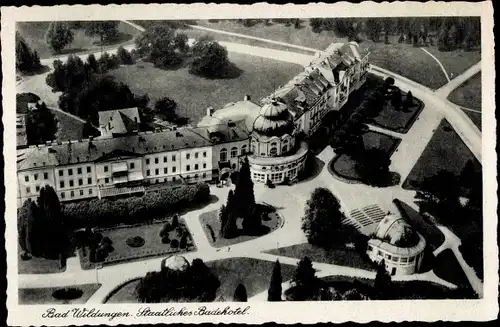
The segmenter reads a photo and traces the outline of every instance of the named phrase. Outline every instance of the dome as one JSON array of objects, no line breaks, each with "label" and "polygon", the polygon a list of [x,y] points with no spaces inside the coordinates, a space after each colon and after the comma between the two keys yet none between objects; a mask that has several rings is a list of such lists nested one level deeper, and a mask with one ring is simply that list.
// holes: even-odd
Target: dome
[{"label": "dome", "polygon": [[254,130],[264,132],[271,130],[273,130],[283,128],[289,125],[290,125],[291,121],[285,120],[271,120],[263,116],[259,116],[254,122],[253,127]]},{"label": "dome", "polygon": [[287,107],[284,103],[276,101],[270,101],[272,102],[266,104],[262,107],[260,111],[260,115],[266,117],[270,118],[273,117],[278,117],[287,111]]},{"label": "dome", "polygon": [[175,271],[184,271],[189,267],[189,263],[183,256],[179,256],[175,255],[164,259],[163,263],[163,267],[168,268]]},{"label": "dome", "polygon": [[418,244],[419,240],[419,236],[415,231],[403,218],[390,214],[389,213],[379,224],[375,232],[375,238],[382,240],[395,246],[401,247],[403,248],[412,247]]}]

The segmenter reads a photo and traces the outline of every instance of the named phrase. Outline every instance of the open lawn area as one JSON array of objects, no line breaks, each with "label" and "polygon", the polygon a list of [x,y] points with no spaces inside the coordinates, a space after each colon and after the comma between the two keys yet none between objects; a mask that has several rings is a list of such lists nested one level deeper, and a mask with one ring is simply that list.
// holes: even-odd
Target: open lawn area
[{"label": "open lawn area", "polygon": [[253,56],[229,53],[229,59],[242,71],[238,77],[225,79],[207,79],[189,74],[187,67],[174,70],[163,70],[156,68],[150,63],[140,63],[130,66],[124,66],[109,73],[118,81],[126,83],[135,94],[142,94],[147,93],[150,98],[152,107],[159,98],[168,97],[174,100],[178,105],[177,113],[181,116],[188,117],[194,125],[206,114],[206,108],[211,106],[215,109],[222,108],[225,104],[243,100],[245,95],[250,95],[253,100],[257,101],[271,93],[276,86],[283,85],[302,70],[301,66]]},{"label": "open lawn area", "polygon": [[272,254],[300,259],[304,258],[306,256],[312,260],[310,261],[344,266],[374,271],[376,267],[369,259],[366,255],[362,254],[356,250],[345,247],[340,248],[336,247],[329,249],[325,249],[314,246],[308,243],[299,244],[267,251],[265,252]]},{"label": "open lawn area", "polygon": [[436,275],[441,278],[460,287],[470,287],[469,282],[465,274],[451,249],[447,249],[436,256],[434,269],[433,270]]},{"label": "open lawn area", "polygon": [[413,190],[419,189],[424,179],[435,175],[441,170],[446,170],[458,176],[468,161],[471,160],[474,164],[476,170],[482,170],[481,165],[474,156],[448,122],[444,119],[438,127],[427,146],[422,153],[420,157],[403,184],[403,188]]},{"label": "open lawn area", "polygon": [[481,54],[480,50],[470,51],[464,51],[463,49],[459,49],[451,51],[439,51],[437,47],[425,47],[425,49],[433,55],[439,60],[446,70],[451,80],[456,77],[481,60]]},{"label": "open lawn area", "polygon": [[248,235],[243,232],[241,226],[243,218],[238,218],[237,222],[238,232],[239,235],[233,238],[228,239],[224,238],[220,235],[220,221],[218,215],[219,210],[214,210],[202,213],[199,217],[201,223],[204,231],[211,245],[217,248],[226,246],[251,240],[264,235],[269,234],[281,226],[282,222],[281,216],[276,213],[273,208],[258,204],[257,205],[257,209],[258,215],[263,212],[268,212],[267,216],[269,220],[262,220],[262,232],[258,235]]},{"label": "open lawn area", "polygon": [[101,285],[99,284],[83,284],[79,285],[73,285],[66,287],[54,288],[56,287],[40,288],[22,288],[18,290],[19,300],[19,304],[26,305],[35,304],[33,305],[54,304],[83,304],[98,290]]},{"label": "open lawn area", "polygon": [[[261,260],[250,258],[231,258],[207,262],[205,263],[218,278],[221,284],[216,294],[216,301],[233,301],[234,292],[238,284],[244,284],[249,298],[260,293],[268,290],[271,276],[274,265],[274,262]],[[107,303],[139,303],[133,292],[141,279],[137,279],[128,282],[123,285],[110,296]],[[283,282],[291,279],[296,266],[280,263]]]},{"label": "open lawn area", "polygon": [[[159,233],[167,222],[158,222],[147,224],[142,224],[110,228],[97,230],[104,237],[108,237],[111,239],[113,251],[112,250],[101,264],[117,264],[127,261],[151,257],[155,257],[195,250],[193,242],[188,240],[186,248],[180,248],[180,240],[183,233],[188,231],[183,220],[179,218],[179,226],[172,230],[168,231],[168,242],[163,243]],[[79,249],[79,255],[81,263],[83,269],[93,269],[98,264],[90,261],[89,248]],[[192,240],[191,235],[187,238]],[[131,242],[132,238],[136,240]]]},{"label": "open lawn area", "polygon": [[57,140],[66,141],[69,139],[72,140],[80,140],[83,136],[83,127],[84,123],[81,122],[72,117],[58,111],[53,110],[52,112],[58,120],[59,125],[58,126]]},{"label": "open lawn area", "polygon": [[[46,21],[42,22],[17,22],[16,29],[25,39],[32,50],[36,50],[41,59],[48,58],[54,56],[45,41],[44,37],[50,22]],[[64,54],[73,53],[79,53],[93,51],[98,51],[101,49],[98,36],[90,37],[86,35],[84,30],[82,28],[78,29],[73,29],[74,38],[72,43],[66,47],[63,51]],[[138,30],[129,25],[122,22],[118,22],[118,30],[119,34],[117,38],[111,42],[105,45],[104,49],[111,47],[116,47],[121,44],[128,44],[133,42],[133,38],[141,33]]]},{"label": "open lawn area", "polygon": [[56,259],[54,260],[42,258],[32,257],[30,259],[26,260],[21,259],[21,250],[18,245],[18,274],[47,274],[64,272],[66,269],[66,267],[60,268],[60,261]]},{"label": "open lawn area", "polygon": [[[407,133],[413,124],[417,119],[420,113],[423,109],[424,105],[421,101],[416,98],[413,98],[413,105],[405,109],[402,107],[398,110],[395,109],[390,100],[386,101],[382,109],[376,117],[374,117],[370,123],[377,126],[400,133]],[[406,93],[402,93],[402,101],[405,101],[406,97]]]},{"label": "open lawn area", "polygon": [[[448,97],[448,100],[462,107],[466,108],[464,111],[480,130],[481,128],[481,121],[482,101],[481,78],[481,72],[472,77],[453,91],[452,91]],[[474,112],[466,109],[471,109],[480,112]]]}]

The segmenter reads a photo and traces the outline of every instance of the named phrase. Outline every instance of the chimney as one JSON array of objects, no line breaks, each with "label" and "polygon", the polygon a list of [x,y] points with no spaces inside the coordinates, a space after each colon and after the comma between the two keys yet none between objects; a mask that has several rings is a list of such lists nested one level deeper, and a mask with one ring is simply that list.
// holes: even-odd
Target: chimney
[{"label": "chimney", "polygon": [[212,116],[214,112],[214,111],[213,107],[208,107],[207,110],[207,116]]},{"label": "chimney", "polygon": [[245,95],[244,97],[244,101],[250,101],[251,99],[250,95]]}]

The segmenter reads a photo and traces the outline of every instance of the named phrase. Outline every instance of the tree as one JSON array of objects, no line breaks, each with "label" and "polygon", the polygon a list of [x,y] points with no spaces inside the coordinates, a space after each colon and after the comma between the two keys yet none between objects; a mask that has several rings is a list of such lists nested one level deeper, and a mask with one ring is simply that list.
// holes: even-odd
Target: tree
[{"label": "tree", "polygon": [[404,34],[402,33],[398,39],[398,43],[403,43],[404,41]]},{"label": "tree", "polygon": [[281,266],[279,260],[277,260],[274,265],[271,277],[269,290],[268,291],[268,301],[281,301],[282,297],[282,281]]},{"label": "tree", "polygon": [[294,19],[294,27],[295,29],[299,29],[301,27],[300,20],[301,19]]},{"label": "tree", "polygon": [[60,53],[63,48],[73,42],[73,33],[67,23],[62,21],[52,21],[49,25],[45,35],[45,41],[49,46],[51,48],[52,52],[56,54]]},{"label": "tree", "polygon": [[233,212],[237,213],[239,217],[243,217],[243,229],[250,233],[257,232],[261,227],[262,223],[260,214],[256,214],[255,209],[256,205],[254,191],[254,185],[251,178],[250,165],[247,157],[246,156],[240,167],[240,170],[234,193],[234,201],[238,204]]},{"label": "tree", "polygon": [[207,37],[202,37],[196,41],[192,48],[192,58],[189,69],[190,73],[210,78],[221,78],[226,77],[229,72],[230,64],[228,57],[228,53],[226,48],[222,46],[217,42]]},{"label": "tree", "polygon": [[376,148],[371,148],[373,149],[368,149],[358,156],[355,168],[357,173],[359,174],[362,180],[366,183],[370,185],[380,185],[385,183],[389,177],[389,168],[391,164],[391,160],[388,154],[384,151],[380,149]]},{"label": "tree", "polygon": [[40,62],[40,59],[36,51],[32,51],[32,50],[27,44],[25,39],[21,36],[19,32],[16,32],[15,37],[16,46],[15,50],[16,54],[16,69],[23,73],[34,73],[40,70],[42,66]]},{"label": "tree", "polygon": [[125,49],[121,46],[117,49],[117,57],[121,64],[126,65],[130,65],[134,63],[134,60],[133,60],[130,52]]},{"label": "tree", "polygon": [[176,33],[175,37],[174,38],[174,45],[176,49],[183,53],[187,53],[189,50],[188,38],[186,34],[182,33]]},{"label": "tree", "polygon": [[182,55],[186,49],[187,43],[184,45],[185,38],[177,35],[174,29],[166,25],[154,25],[142,33],[135,41],[137,50],[140,55],[145,57],[149,61],[153,62],[156,67],[163,68],[170,68],[178,65],[184,60]]},{"label": "tree", "polygon": [[172,122],[173,122],[177,119],[176,108],[177,110],[177,105],[175,101],[167,97],[164,97],[160,99],[155,103],[155,113],[160,116],[165,120]]},{"label": "tree", "polygon": [[386,44],[390,44],[390,43],[387,32],[386,32],[384,36],[384,43]]},{"label": "tree", "polygon": [[310,26],[311,26],[312,30],[314,33],[318,33],[321,32],[323,23],[323,19],[319,18],[311,18],[309,22]]},{"label": "tree", "polygon": [[236,220],[237,216],[236,215],[236,211],[239,203],[235,202],[234,193],[231,189],[228,194],[227,203],[225,207],[221,206],[220,218],[221,218],[221,236],[227,239],[232,238],[236,236],[237,229]]},{"label": "tree", "polygon": [[87,119],[83,126],[82,131],[82,139],[87,139],[92,137],[96,137],[100,136],[100,132],[93,126],[91,122]]},{"label": "tree", "polygon": [[37,203],[43,217],[45,227],[44,234],[45,241],[44,243],[45,249],[44,253],[45,257],[58,256],[65,251],[67,244],[67,235],[65,229],[61,207],[58,197],[53,187],[46,185],[40,189],[40,195],[37,199]]},{"label": "tree", "polygon": [[337,240],[336,238],[342,236],[338,233],[340,228],[342,219],[344,218],[344,214],[340,210],[340,203],[328,189],[324,188],[317,188],[311,193],[311,198],[307,201],[304,215],[302,218],[302,229],[306,235],[309,243],[315,245],[323,247],[329,247]]},{"label": "tree", "polygon": [[391,103],[394,108],[394,109],[398,110],[401,108],[402,102],[402,97],[401,90],[398,88],[397,88],[393,90],[391,98]]},{"label": "tree", "polygon": [[298,262],[298,264],[294,273],[293,280],[295,284],[300,287],[309,288],[314,288],[317,283],[317,279],[315,275],[315,270],[312,266],[311,260],[306,256]]},{"label": "tree", "polygon": [[380,296],[384,297],[388,294],[389,288],[391,284],[391,277],[387,271],[386,270],[385,266],[385,262],[383,259],[379,264],[377,270],[374,285],[374,289],[378,292]]},{"label": "tree", "polygon": [[411,91],[409,91],[406,96],[404,101],[403,104],[404,109],[407,110],[413,106],[413,96]]},{"label": "tree", "polygon": [[100,40],[101,50],[102,53],[102,47],[106,41],[108,42],[118,35],[118,21],[88,21],[90,22],[85,22],[84,26],[86,34],[90,36],[99,36]]},{"label": "tree", "polygon": [[235,302],[247,302],[247,292],[245,286],[242,284],[238,284],[238,285],[235,290],[235,292],[233,298]]},{"label": "tree", "polygon": [[45,142],[54,140],[58,129],[58,121],[54,114],[49,110],[44,102],[40,103],[37,103],[33,109],[27,111],[26,118],[26,134],[28,145],[40,144],[44,144]]},{"label": "tree", "polygon": [[447,51],[449,50],[449,46],[448,41],[449,41],[448,34],[448,30],[444,25],[440,30],[439,32],[437,44],[440,51]]}]

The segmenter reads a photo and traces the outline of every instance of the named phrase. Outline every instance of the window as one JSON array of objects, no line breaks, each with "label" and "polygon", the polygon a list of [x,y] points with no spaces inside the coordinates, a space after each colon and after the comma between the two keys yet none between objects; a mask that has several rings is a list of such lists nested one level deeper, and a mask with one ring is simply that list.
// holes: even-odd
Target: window
[{"label": "window", "polygon": [[79,186],[83,185],[83,179],[79,179],[78,182]]},{"label": "window", "polygon": [[190,159],[190,153],[186,153],[186,159]]},{"label": "window", "polygon": [[84,195],[84,191],[82,190],[80,190],[80,196],[83,196]]},{"label": "window", "polygon": [[80,167],[81,168],[77,168],[77,172],[78,174],[82,174],[82,168]]},{"label": "window", "polygon": [[26,187],[26,193],[30,193],[30,187]]},{"label": "window", "polygon": [[167,156],[164,156],[163,158],[163,162],[166,163],[167,161]]},{"label": "window", "polygon": [[108,172],[109,168],[108,166],[104,166],[104,172]]},{"label": "window", "polygon": [[369,244],[367,248],[368,250],[369,251],[371,252],[373,249],[374,248],[370,245]]},{"label": "window", "polygon": [[60,188],[64,188],[65,184],[64,181],[60,181]]},{"label": "window", "polygon": [[34,175],[34,180],[38,180],[38,175],[36,172]]},{"label": "window", "polygon": [[26,175],[25,178],[25,182],[29,182],[29,176]]},{"label": "window", "polygon": [[175,162],[176,160],[176,156],[174,155],[172,155],[172,161]]},{"label": "window", "polygon": [[195,164],[194,169],[197,170],[199,169],[199,165],[197,164]]},{"label": "window", "polygon": [[35,189],[37,193],[38,192],[40,191],[40,186],[37,185]]},{"label": "window", "polygon": [[198,157],[198,152],[194,152],[196,153],[194,155],[197,160]]},{"label": "window", "polygon": [[88,179],[88,184],[92,184],[92,179],[90,176]]},{"label": "window", "polygon": [[410,263],[414,262],[415,258],[416,257],[410,257],[408,262]]},{"label": "window", "polygon": [[247,146],[246,145],[242,145],[241,150],[241,154],[244,155],[247,151]]},{"label": "window", "polygon": [[46,172],[44,172],[44,179],[47,180],[48,178],[48,173]]},{"label": "window", "polygon": [[159,170],[157,167],[155,170],[155,175],[159,175]]},{"label": "window", "polygon": [[203,168],[206,168],[206,163],[203,163]]},{"label": "window", "polygon": [[172,172],[175,173],[176,171],[176,167],[174,167],[176,166],[172,167]]},{"label": "window", "polygon": [[159,162],[159,158],[157,157],[155,157],[155,164],[158,164]]},{"label": "window", "polygon": [[199,175],[197,174],[195,174],[194,178],[197,179],[199,178]]},{"label": "window", "polygon": [[407,263],[408,262],[408,258],[404,257],[402,257],[401,260],[402,263]]},{"label": "window", "polygon": [[88,192],[89,195],[92,195],[93,194],[93,190],[91,189],[89,189]]},{"label": "window", "polygon": [[134,169],[135,168],[135,164],[136,163],[132,162],[130,164],[130,169]]},{"label": "window", "polygon": [[257,152],[256,147],[256,145],[254,144],[252,144],[252,152],[255,153]]},{"label": "window", "polygon": [[68,169],[68,174],[69,176],[73,175],[73,170],[72,169]]},{"label": "window", "polygon": [[69,183],[70,187],[73,187],[74,185],[74,184],[73,180],[70,180]]},{"label": "window", "polygon": [[176,177],[174,177],[176,176],[172,177],[172,181],[176,181]]},{"label": "window", "polygon": [[148,157],[146,160],[146,165],[149,165],[150,164],[150,160]]},{"label": "window", "polygon": [[[59,170],[58,172],[59,176],[63,176],[63,170]],[[63,194],[64,194],[64,193],[63,192]]]},{"label": "window", "polygon": [[146,172],[147,176],[151,176],[149,175],[151,174],[149,168]]},{"label": "window", "polygon": [[106,176],[105,181],[106,184],[109,183],[109,177],[108,179]]},{"label": "window", "polygon": [[60,195],[61,199],[64,199],[65,198],[65,194],[63,191]]},{"label": "window", "polygon": [[202,176],[204,178],[206,178],[206,173],[203,173]]},{"label": "window", "polygon": [[190,165],[187,165],[186,167],[186,171],[190,171]]},{"label": "window", "polygon": [[[277,143],[272,143],[271,147],[270,152],[269,152],[271,156],[275,156],[277,155],[277,151],[276,144]],[[274,144],[274,146],[272,145]]]},{"label": "window", "polygon": [[71,191],[70,194],[71,197],[74,197],[74,191]]},{"label": "window", "polygon": [[203,157],[207,158],[205,157],[207,157],[207,153],[205,152],[203,152]]},{"label": "window", "polygon": [[87,173],[91,173],[91,166],[87,166],[86,169],[87,169]]},{"label": "window", "polygon": [[238,149],[237,147],[233,147],[232,149],[231,147],[231,158],[233,158],[237,157],[238,153]]},{"label": "window", "polygon": [[164,168],[164,174],[167,174],[168,172],[168,168]]},{"label": "window", "polygon": [[222,148],[220,152],[220,161],[222,162],[226,162],[227,160],[227,150],[226,148]]}]

